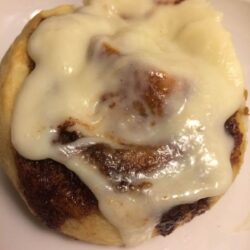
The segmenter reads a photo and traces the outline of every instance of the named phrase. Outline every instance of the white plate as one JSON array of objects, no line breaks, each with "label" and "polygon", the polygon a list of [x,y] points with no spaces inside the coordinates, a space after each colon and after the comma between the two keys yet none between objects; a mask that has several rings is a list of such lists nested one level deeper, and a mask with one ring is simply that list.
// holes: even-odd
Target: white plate
[{"label": "white plate", "polygon": [[[210,211],[178,229],[172,234],[166,238],[158,237],[133,249],[138,250],[197,250],[250,250],[250,169],[247,167],[250,162],[250,154],[248,150],[242,170],[233,185],[223,198]],[[109,249],[114,250],[120,248],[102,247],[83,243],[59,235],[37,223],[29,214],[27,210],[5,176],[0,171],[0,250],[57,250],[61,249],[66,250],[102,250]],[[7,0],[9,1],[0,0],[0,59],[10,44],[30,17],[36,13],[39,9],[49,8],[67,2],[79,5],[82,1],[74,0]],[[246,0],[213,0],[215,6],[223,12],[225,17],[224,22],[228,29],[231,31],[236,49],[244,68],[247,83],[250,85],[250,1]]]}]

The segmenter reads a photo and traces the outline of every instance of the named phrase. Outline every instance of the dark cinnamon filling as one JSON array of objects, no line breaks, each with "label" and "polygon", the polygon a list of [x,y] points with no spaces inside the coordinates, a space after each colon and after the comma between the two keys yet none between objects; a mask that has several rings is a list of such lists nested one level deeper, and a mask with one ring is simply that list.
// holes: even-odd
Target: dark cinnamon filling
[{"label": "dark cinnamon filling", "polygon": [[[240,145],[242,144],[243,140],[243,135],[240,131],[238,122],[237,121],[237,112],[236,114],[226,121],[225,126],[226,131],[234,138],[234,148],[231,154],[230,161],[231,159],[231,164],[234,165],[238,163],[242,153]],[[245,114],[243,115],[247,115],[249,114]]]},{"label": "dark cinnamon filling", "polygon": [[[20,183],[20,187],[30,207],[39,218],[47,225],[52,228],[59,228],[68,218],[80,219],[98,211],[98,202],[94,195],[84,183],[72,172],[63,165],[50,159],[36,161],[32,161],[24,158],[16,152],[15,156],[18,175]],[[171,160],[166,156],[162,158],[152,156],[150,152],[145,148],[142,159],[138,158],[135,152],[127,152],[127,156],[121,152],[112,153],[112,148],[105,147],[102,145],[96,145],[87,152],[88,156],[94,164],[98,165],[101,170],[109,177],[116,176],[125,172],[128,167],[135,172],[143,169],[146,171],[153,171],[155,166],[160,159],[163,163]],[[209,197],[190,204],[181,205],[172,209],[163,215],[160,222],[156,227],[160,234],[165,235],[170,233],[181,223],[189,221],[195,216],[205,212],[209,206]],[[234,148],[231,155],[231,160],[232,166],[236,166],[240,160],[241,154],[241,145],[243,141],[243,136],[236,118],[236,113],[225,123],[225,129],[234,139]],[[163,102],[163,97],[168,93],[163,93],[160,88],[153,88],[149,85],[149,94],[151,91],[151,96],[144,95],[142,99],[149,105],[152,114],[160,114],[163,112],[161,107]],[[59,127],[59,136],[55,143],[66,144],[75,141],[81,136],[78,132],[68,130],[72,125],[70,122]],[[102,52],[101,56],[119,56],[120,52],[106,44]],[[132,106],[143,118],[147,113],[144,106],[140,103],[132,103]],[[154,0],[158,4],[178,4],[185,0]],[[123,192],[128,186],[127,183],[122,180],[119,186]],[[129,187],[130,189],[137,188],[147,188],[151,185],[147,183],[143,183],[142,187]],[[113,95],[110,104],[111,109],[115,107],[116,103]],[[30,72],[34,67],[34,63],[30,59]],[[103,97],[103,102],[107,101],[107,98]],[[110,154],[116,155],[110,159]]]},{"label": "dark cinnamon filling", "polygon": [[172,4],[176,4],[174,5],[179,4],[182,2],[186,0],[155,0],[156,3],[160,5]]},{"label": "dark cinnamon filling", "polygon": [[[45,222],[49,227],[56,228],[60,227],[66,219],[71,218],[79,219],[93,213],[98,212],[98,203],[94,195],[88,188],[75,174],[59,163],[49,159],[37,161],[32,161],[24,158],[16,152],[16,162],[21,189],[29,205],[41,220]],[[178,225],[180,221],[189,221],[196,215],[200,214],[206,211],[208,207],[208,198],[192,204],[181,205],[172,209],[162,216],[161,222],[158,224],[157,228],[160,234],[166,235],[172,232]],[[236,119],[236,113],[225,123],[225,128],[228,133],[233,136],[235,144],[234,149],[231,156],[232,167],[240,161],[240,149],[243,139],[243,135],[239,128],[239,125]],[[106,155],[109,149],[96,145],[89,154],[102,169],[108,175],[124,170],[121,163],[120,169],[115,167],[116,162],[109,165]],[[67,131],[67,124],[62,125],[59,138],[61,143],[68,143],[77,139],[79,135],[75,132]],[[145,165],[148,160],[145,151]],[[136,163],[130,166],[136,167]],[[118,162],[119,154],[116,156]],[[121,188],[124,183],[121,182]],[[146,188],[148,187],[146,182]]]},{"label": "dark cinnamon filling", "polygon": [[170,95],[177,91],[183,94],[183,97],[185,97],[188,91],[188,86],[184,83],[177,87],[176,81],[173,77],[163,72],[156,70],[143,69],[145,66],[133,64],[122,72],[120,80],[121,84],[121,88],[116,92],[109,92],[104,94],[101,98],[100,104],[108,105],[112,109],[117,107],[118,108],[116,112],[123,112],[124,115],[133,114],[141,120],[145,122],[149,117],[158,118],[166,116],[174,111],[167,109],[167,103],[169,99]]},{"label": "dark cinnamon filling", "polygon": [[75,174],[59,163],[49,159],[38,161],[32,161],[24,158],[17,153],[16,156],[16,162],[20,184],[23,193],[29,205],[38,217],[48,226],[52,228],[59,228],[67,218],[74,218],[78,219],[98,210],[98,203],[94,195],[89,189]]}]

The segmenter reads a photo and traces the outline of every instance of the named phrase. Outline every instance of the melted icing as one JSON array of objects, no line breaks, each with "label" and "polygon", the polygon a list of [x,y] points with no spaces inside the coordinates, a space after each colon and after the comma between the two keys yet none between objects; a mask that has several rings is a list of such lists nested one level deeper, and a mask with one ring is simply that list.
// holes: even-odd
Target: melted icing
[{"label": "melted icing", "polygon": [[[150,0],[135,1],[131,0],[95,0],[71,14],[49,18],[42,22],[29,40],[29,53],[37,66],[26,79],[18,98],[12,124],[12,142],[19,153],[26,158],[34,160],[50,158],[63,164],[78,175],[97,197],[100,210],[109,222],[118,228],[125,245],[135,245],[151,237],[155,226],[163,213],[177,205],[194,202],[200,199],[223,194],[230,185],[232,178],[230,159],[233,142],[224,130],[224,123],[243,103],[243,84],[242,73],[231,43],[230,36],[221,25],[221,16],[204,0],[189,0],[177,5],[160,5]],[[156,147],[156,158],[160,162],[155,170],[146,174],[129,171],[125,178],[130,184],[139,185],[145,182],[151,184],[136,192],[118,192],[112,184],[112,178],[124,178],[116,175],[110,179],[103,175],[95,162],[89,160],[80,153],[83,149],[103,143],[116,150],[123,150],[133,147]],[[59,125],[70,118],[78,122],[71,128],[85,136],[72,143],[53,143],[59,132]]]}]

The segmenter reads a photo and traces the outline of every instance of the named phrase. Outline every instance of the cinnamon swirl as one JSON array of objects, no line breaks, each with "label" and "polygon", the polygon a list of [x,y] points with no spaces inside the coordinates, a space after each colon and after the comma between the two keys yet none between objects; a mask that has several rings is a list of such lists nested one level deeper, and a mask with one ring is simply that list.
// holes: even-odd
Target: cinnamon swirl
[{"label": "cinnamon swirl", "polygon": [[221,24],[221,16],[206,0],[164,1],[142,0],[106,0],[102,1],[92,0],[81,7],[63,6],[47,11],[42,11],[29,22],[10,48],[0,65],[0,135],[2,142],[0,146],[1,164],[32,213],[48,226],[72,237],[97,244],[114,245],[136,245],[158,234],[167,235],[177,227],[209,209],[230,186],[240,167],[244,154],[246,131],[245,122],[248,111],[245,107],[246,94],[240,65],[234,51],[229,34]]}]

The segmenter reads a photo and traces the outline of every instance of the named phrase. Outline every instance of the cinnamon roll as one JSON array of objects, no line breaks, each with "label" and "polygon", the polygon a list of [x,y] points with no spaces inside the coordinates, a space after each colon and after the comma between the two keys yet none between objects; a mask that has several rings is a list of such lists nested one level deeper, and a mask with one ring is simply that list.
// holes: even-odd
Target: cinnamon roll
[{"label": "cinnamon roll", "polygon": [[108,0],[100,1],[95,0],[85,3],[84,7],[63,6],[47,11],[43,11],[30,20],[4,57],[0,67],[0,155],[1,165],[32,213],[48,226],[74,238],[97,244],[112,245],[136,245],[156,235],[168,235],[177,227],[209,209],[227,190],[238,172],[243,159],[246,133],[245,119],[248,111],[245,106],[246,94],[241,68],[234,51],[230,36],[221,23],[221,15],[205,0],[166,1],[148,0]]}]

